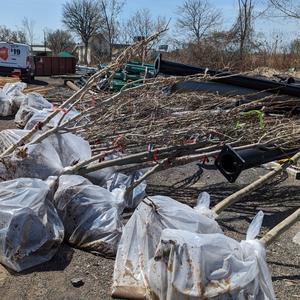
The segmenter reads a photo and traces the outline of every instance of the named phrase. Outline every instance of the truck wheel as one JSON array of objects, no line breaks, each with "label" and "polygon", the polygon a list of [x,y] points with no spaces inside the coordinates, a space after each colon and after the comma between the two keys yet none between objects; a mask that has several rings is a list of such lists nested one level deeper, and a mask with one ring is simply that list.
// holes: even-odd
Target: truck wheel
[{"label": "truck wheel", "polygon": [[32,83],[34,80],[34,75],[29,74],[26,76],[26,80],[28,83]]}]

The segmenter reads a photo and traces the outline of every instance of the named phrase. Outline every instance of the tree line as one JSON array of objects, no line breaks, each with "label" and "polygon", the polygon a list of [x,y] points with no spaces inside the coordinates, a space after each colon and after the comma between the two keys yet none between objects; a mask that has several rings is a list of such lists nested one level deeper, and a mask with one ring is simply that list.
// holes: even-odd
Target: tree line
[{"label": "tree line", "polygon": [[[112,59],[113,47],[116,43],[131,44],[135,39],[147,37],[152,33],[168,26],[170,34],[164,34],[162,42],[172,46],[174,58],[180,56],[184,60],[190,62],[197,60],[201,61],[205,58],[210,62],[215,62],[218,67],[235,67],[234,64],[240,65],[245,63],[251,55],[256,59],[260,56],[279,53],[278,44],[279,37],[275,37],[271,47],[269,41],[259,38],[255,29],[255,23],[259,18],[266,17],[272,18],[277,17],[289,19],[300,19],[300,0],[236,0],[237,4],[236,15],[229,29],[224,30],[222,25],[224,16],[221,10],[213,6],[209,0],[184,0],[176,9],[177,18],[171,24],[165,16],[153,17],[149,9],[145,8],[138,10],[127,19],[122,21],[122,12],[125,4],[125,0],[67,0],[62,6],[62,21],[66,29],[50,30],[45,31],[45,42],[56,54],[62,51],[73,51],[75,44],[74,37],[80,40],[86,49],[88,48],[90,40],[96,35],[101,36],[108,46],[108,60]],[[0,40],[7,39],[11,41],[33,43],[33,32],[34,26],[33,22],[25,18],[22,23],[22,29],[14,31],[9,29],[4,26],[0,27]],[[300,55],[300,40],[296,39],[284,50],[289,54]],[[85,62],[87,62],[87,49],[85,55]]]}]

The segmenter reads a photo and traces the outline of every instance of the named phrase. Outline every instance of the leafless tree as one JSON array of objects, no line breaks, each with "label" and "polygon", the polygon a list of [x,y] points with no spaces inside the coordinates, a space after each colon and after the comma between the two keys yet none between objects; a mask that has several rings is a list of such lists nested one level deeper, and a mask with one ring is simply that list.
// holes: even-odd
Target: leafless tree
[{"label": "leafless tree", "polygon": [[221,14],[217,9],[213,8],[207,0],[186,0],[182,5],[178,7],[177,12],[179,17],[177,20],[177,27],[179,31],[185,33],[189,34],[191,39],[197,43],[200,43],[201,39],[216,28],[216,26],[220,24]]},{"label": "leafless tree", "polygon": [[118,18],[121,12],[124,5],[124,1],[118,0],[101,0],[99,4],[100,6],[100,11],[102,18],[101,31],[102,35],[106,40],[106,41],[109,45],[109,59],[111,60],[112,55],[113,45],[116,42],[117,36],[119,32],[119,25]]},{"label": "leafless tree", "polygon": [[289,17],[300,19],[300,1],[298,0],[268,0],[272,6],[276,8],[278,10],[285,15]]},{"label": "leafless tree", "polygon": [[84,61],[87,65],[88,48],[90,39],[93,37],[99,28],[101,23],[101,16],[98,4],[93,0],[72,0],[63,5],[63,22],[66,26],[69,29],[78,35],[81,39],[85,47]]},{"label": "leafless tree", "polygon": [[28,43],[30,43],[30,45],[33,45],[35,37],[34,31],[35,23],[34,21],[26,17],[22,20],[22,23],[23,29],[26,35],[26,40],[27,38]]},{"label": "leafless tree", "polygon": [[[155,32],[161,31],[163,29],[167,28],[168,23],[165,17],[159,16],[155,18],[152,15],[149,9],[142,8],[144,9],[137,10],[129,19],[125,25],[123,29],[125,32],[123,35],[126,39],[127,42],[131,43],[136,40],[146,38]],[[165,35],[161,35],[159,39],[152,43],[148,44],[146,48],[140,53],[136,54],[140,57],[139,58],[143,60],[147,54],[148,50],[154,47]]]},{"label": "leafless tree", "polygon": [[70,51],[70,52],[74,49],[75,45],[75,42],[71,34],[67,31],[57,29],[59,30],[52,31],[48,31],[46,34],[46,42],[47,46],[54,52],[52,53],[56,55],[63,51]]},{"label": "leafless tree", "polygon": [[254,1],[256,0],[238,0],[238,15],[237,20],[233,27],[232,31],[235,35],[238,41],[239,49],[240,60],[243,61],[244,55],[247,49],[251,46],[253,31],[254,6]]},{"label": "leafless tree", "polygon": [[21,30],[17,30],[15,31],[10,29],[5,26],[0,26],[0,41],[14,42],[19,43],[26,43],[26,34]]},{"label": "leafless tree", "polygon": [[290,52],[293,54],[299,55],[300,53],[300,39],[295,39],[291,42],[290,47]]},{"label": "leafless tree", "polygon": [[140,38],[144,38],[149,37],[152,33],[156,31],[160,31],[161,29],[166,27],[167,23],[166,18],[159,16],[157,18],[153,18],[153,17],[149,9],[142,8],[144,9],[137,10],[131,17],[127,22],[125,29],[132,42],[135,39]]}]

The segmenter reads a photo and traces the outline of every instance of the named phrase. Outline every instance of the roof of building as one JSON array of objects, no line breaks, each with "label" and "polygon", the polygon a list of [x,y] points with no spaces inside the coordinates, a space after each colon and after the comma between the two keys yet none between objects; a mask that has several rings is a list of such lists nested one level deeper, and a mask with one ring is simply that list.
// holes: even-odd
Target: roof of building
[{"label": "roof of building", "polygon": [[59,53],[58,56],[61,57],[75,57],[69,52],[67,51],[63,51]]},{"label": "roof of building", "polygon": [[52,50],[47,47],[46,47],[42,45],[32,45],[31,48],[33,52],[52,52]]}]

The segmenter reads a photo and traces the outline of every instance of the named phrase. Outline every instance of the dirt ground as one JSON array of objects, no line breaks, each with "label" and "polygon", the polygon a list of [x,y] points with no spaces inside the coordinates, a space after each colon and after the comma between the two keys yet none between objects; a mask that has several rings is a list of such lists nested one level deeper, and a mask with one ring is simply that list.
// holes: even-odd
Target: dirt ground
[{"label": "dirt ground", "polygon": [[[7,300],[30,299],[111,299],[110,294],[114,264],[114,260],[104,258],[72,248],[64,243],[51,261],[30,270],[18,274],[11,272],[0,266],[0,299]],[[300,189],[299,182],[283,177],[266,186],[229,208],[219,216],[218,221],[226,235],[233,237],[238,240],[244,239],[248,226],[252,219],[259,210],[264,210],[265,216],[261,235],[266,232],[294,211],[300,206]],[[198,168],[196,164],[192,164],[176,168],[155,174],[149,179],[147,191],[149,195],[167,195],[177,200],[191,205],[195,204],[198,194],[203,191],[211,193],[212,205],[254,180],[267,171],[261,168],[245,171],[235,184],[230,184],[216,171],[204,171],[199,181],[191,186],[178,189],[174,188],[174,184],[195,173]],[[292,242],[293,237],[300,231],[300,222],[298,222],[270,246],[267,250],[267,260],[272,276],[275,291],[278,299],[300,299],[300,246]],[[7,119],[0,119],[0,129],[13,128],[14,124],[13,120]],[[84,285],[78,288],[74,287],[70,281],[75,278],[83,279]]]}]

